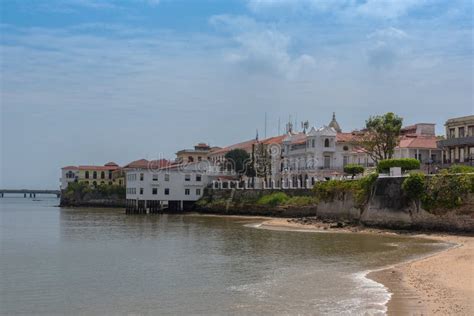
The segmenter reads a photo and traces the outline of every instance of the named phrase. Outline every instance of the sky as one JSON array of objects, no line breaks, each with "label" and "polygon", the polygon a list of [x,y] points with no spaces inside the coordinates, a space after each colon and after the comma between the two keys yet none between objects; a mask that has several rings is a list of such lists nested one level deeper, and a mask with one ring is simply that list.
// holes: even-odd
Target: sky
[{"label": "sky", "polygon": [[308,120],[311,126],[327,125],[334,111],[344,132],[362,128],[367,117],[392,111],[403,117],[406,125],[421,122],[437,123],[437,134],[444,134],[443,125],[448,118],[474,114],[473,23],[473,5],[471,0],[203,0],[47,0],[1,0],[0,41],[1,163],[0,188],[59,188],[60,167],[68,165],[103,164],[110,161],[125,164],[136,159],[173,158],[175,152],[201,142],[222,146],[254,138],[257,128],[260,137],[265,137],[265,113],[267,113],[267,137],[278,134],[278,120],[282,131],[290,116],[292,121]]}]

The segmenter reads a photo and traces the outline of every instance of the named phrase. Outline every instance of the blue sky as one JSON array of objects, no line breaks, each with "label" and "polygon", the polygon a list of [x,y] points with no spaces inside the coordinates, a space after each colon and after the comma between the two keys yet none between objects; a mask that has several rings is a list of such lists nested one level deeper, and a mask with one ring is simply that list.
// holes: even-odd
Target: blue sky
[{"label": "blue sky", "polygon": [[102,164],[111,160],[123,164],[139,158],[173,157],[176,151],[202,141],[221,146],[254,137],[257,127],[263,137],[264,115],[268,113],[268,136],[278,134],[278,119],[284,124],[290,115],[316,126],[327,124],[335,110],[339,122],[345,131],[362,127],[367,116],[393,111],[405,118],[405,123],[435,122],[439,134],[443,133],[443,122],[450,117],[473,114],[473,9],[471,0],[238,0],[232,1],[120,0],[4,0],[1,4],[1,120],[2,124],[1,153],[1,187],[18,188],[57,188],[61,166],[75,164]]}]

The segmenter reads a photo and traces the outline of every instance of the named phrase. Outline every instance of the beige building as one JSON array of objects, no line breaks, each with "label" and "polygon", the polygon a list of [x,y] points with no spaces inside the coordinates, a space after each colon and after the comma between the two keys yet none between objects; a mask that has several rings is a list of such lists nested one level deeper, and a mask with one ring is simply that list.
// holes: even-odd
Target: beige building
[{"label": "beige building", "polygon": [[218,147],[213,147],[211,148],[208,144],[204,143],[200,143],[196,145],[195,144],[194,149],[184,149],[177,152],[176,155],[177,156],[176,161],[178,163],[188,163],[197,162],[208,159],[208,156],[211,151],[214,150],[218,149]]},{"label": "beige building", "polygon": [[445,124],[446,130],[446,139],[439,141],[438,144],[443,150],[443,163],[449,164],[458,163],[468,163],[472,164],[474,160],[474,115],[467,116],[455,118],[447,120]]}]

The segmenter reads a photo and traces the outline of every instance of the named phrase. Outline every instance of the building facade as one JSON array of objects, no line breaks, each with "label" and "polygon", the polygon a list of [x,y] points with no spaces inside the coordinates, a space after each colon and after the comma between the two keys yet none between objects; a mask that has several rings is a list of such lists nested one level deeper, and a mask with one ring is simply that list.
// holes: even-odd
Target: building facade
[{"label": "building facade", "polygon": [[166,209],[171,210],[184,210],[203,195],[204,188],[210,184],[219,174],[218,170],[204,160],[200,163],[176,164],[154,170],[141,167],[126,169],[126,194],[127,212],[133,213],[134,212],[155,212]]},{"label": "building facade", "polygon": [[209,153],[213,150],[217,150],[220,148],[218,147],[210,147],[208,144],[204,143],[200,143],[196,145],[195,144],[194,149],[185,149],[181,150],[176,153],[176,162],[181,164],[182,163],[189,163],[198,162],[203,160],[207,160],[208,158]]},{"label": "building facade", "polygon": [[102,166],[92,165],[66,166],[61,169],[60,188],[62,190],[66,189],[70,182],[75,182],[84,183],[91,186],[106,185],[116,185],[125,186],[125,180],[122,168],[112,161]]},{"label": "building facade", "polygon": [[443,150],[443,163],[448,164],[460,163],[463,164],[473,164],[474,156],[474,115],[448,119],[445,124],[446,132],[446,138],[438,142],[439,147]]}]

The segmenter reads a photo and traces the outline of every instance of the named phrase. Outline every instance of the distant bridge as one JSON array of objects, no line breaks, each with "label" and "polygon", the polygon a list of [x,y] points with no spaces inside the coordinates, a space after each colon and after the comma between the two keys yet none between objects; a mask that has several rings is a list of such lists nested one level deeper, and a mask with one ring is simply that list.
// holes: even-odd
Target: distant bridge
[{"label": "distant bridge", "polygon": [[29,197],[32,198],[36,197],[36,194],[49,195],[55,195],[59,198],[61,193],[60,190],[41,190],[21,189],[17,190],[7,189],[0,189],[0,197],[4,197],[5,194],[23,194],[26,199],[29,195]]}]

